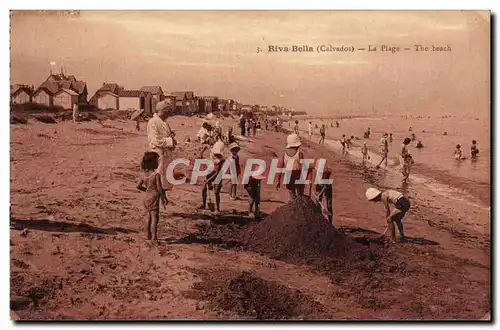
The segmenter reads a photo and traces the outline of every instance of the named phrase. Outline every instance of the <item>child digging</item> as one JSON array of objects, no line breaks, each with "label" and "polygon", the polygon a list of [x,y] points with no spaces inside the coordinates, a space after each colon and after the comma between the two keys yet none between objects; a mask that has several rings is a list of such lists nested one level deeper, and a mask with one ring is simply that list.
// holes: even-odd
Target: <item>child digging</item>
[{"label": "child digging", "polygon": [[147,235],[147,239],[153,242],[157,242],[157,233],[159,218],[160,200],[161,198],[164,209],[168,203],[165,192],[165,191],[162,187],[160,174],[157,170],[159,165],[159,154],[155,152],[145,152],[141,164],[141,168],[144,172],[144,177],[140,179],[136,186],[138,190],[145,192],[143,204],[148,214],[146,226]]},{"label": "child digging", "polygon": [[[410,208],[410,200],[400,192],[392,190],[381,191],[375,188],[368,188],[365,194],[368,201],[377,202],[381,202],[384,204],[386,212],[387,229],[381,237],[384,237],[387,231],[390,231],[390,239],[391,243],[396,243],[394,222],[397,225],[400,236],[400,240],[404,242],[403,218]],[[390,204],[392,204],[394,208],[390,211]]]}]

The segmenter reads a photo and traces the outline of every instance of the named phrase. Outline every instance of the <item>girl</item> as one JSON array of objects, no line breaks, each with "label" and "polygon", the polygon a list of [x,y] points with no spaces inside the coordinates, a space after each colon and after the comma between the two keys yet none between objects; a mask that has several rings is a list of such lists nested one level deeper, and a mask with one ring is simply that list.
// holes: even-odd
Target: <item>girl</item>
[{"label": "girl", "polygon": [[409,143],[410,145],[411,139],[409,138],[405,138],[403,142],[402,148],[400,152],[400,155],[402,159],[402,172],[403,176],[402,183],[407,183],[410,174],[411,166],[414,162],[412,157],[409,153],[408,148]]},{"label": "girl", "polygon": [[146,152],[143,157],[141,164],[141,168],[144,172],[144,177],[140,179],[137,185],[137,189],[146,193],[145,194],[143,204],[148,214],[146,227],[147,235],[147,240],[151,240],[153,242],[157,242],[157,228],[159,220],[159,215],[160,197],[165,209],[168,202],[164,189],[162,189],[161,176],[157,169],[159,165],[159,154],[155,152]]},{"label": "girl", "polygon": [[[390,230],[390,239],[391,243],[396,243],[394,222],[397,225],[400,236],[400,240],[404,241],[403,218],[410,208],[410,200],[400,192],[393,190],[387,190],[383,192],[374,188],[368,188],[365,194],[368,201],[377,202],[381,202],[384,204],[386,212],[387,230],[382,234],[382,238]],[[392,211],[390,209],[390,203],[394,207]]]},{"label": "girl", "polygon": [[[286,150],[283,157],[280,159],[280,163],[277,167],[285,168],[288,161],[292,162],[292,169],[286,175],[287,180],[286,186],[288,193],[289,199],[290,201],[299,196],[303,196],[305,187],[304,183],[296,183],[296,180],[299,180],[301,175],[301,159],[303,159],[303,155],[301,151],[299,151],[301,144],[300,137],[296,134],[290,134],[287,138]],[[281,184],[281,178],[283,173],[278,173],[278,181],[275,189],[279,189]]]}]

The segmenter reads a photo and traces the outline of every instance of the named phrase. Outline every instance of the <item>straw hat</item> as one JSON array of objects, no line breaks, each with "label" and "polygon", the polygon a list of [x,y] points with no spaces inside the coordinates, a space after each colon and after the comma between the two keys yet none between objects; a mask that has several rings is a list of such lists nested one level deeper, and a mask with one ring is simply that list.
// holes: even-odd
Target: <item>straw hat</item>
[{"label": "straw hat", "polygon": [[300,137],[296,134],[291,134],[287,136],[287,143],[286,148],[300,147],[301,145]]},{"label": "straw hat", "polygon": [[383,135],[383,137],[388,137],[388,133],[386,131]]},{"label": "straw hat", "polygon": [[367,199],[370,201],[374,199],[379,195],[381,194],[381,191],[375,188],[368,188],[365,194]]},{"label": "straw hat", "polygon": [[241,150],[241,147],[235,142],[231,143],[229,146],[229,150],[232,151],[233,149],[237,149],[238,151]]}]

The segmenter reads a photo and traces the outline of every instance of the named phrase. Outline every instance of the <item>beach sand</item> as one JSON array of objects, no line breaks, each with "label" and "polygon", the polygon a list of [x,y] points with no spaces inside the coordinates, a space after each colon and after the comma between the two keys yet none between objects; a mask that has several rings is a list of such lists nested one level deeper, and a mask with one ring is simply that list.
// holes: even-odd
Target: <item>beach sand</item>
[{"label": "beach sand", "polygon": [[[378,254],[390,256],[387,272],[372,271],[378,276],[368,281],[357,280],[356,270],[345,275],[347,285],[332,280],[331,273],[300,264],[271,259],[230,242],[233,229],[246,226],[242,212],[247,210],[247,197],[242,187],[238,187],[239,200],[229,201],[228,186],[223,187],[221,207],[223,214],[217,222],[208,213],[195,210],[201,200],[200,186],[186,184],[172,187],[167,196],[173,203],[161,212],[159,228],[160,245],[152,246],[145,243],[144,216],[140,193],[135,188],[141,157],[147,146],[145,123],[139,132],[135,131],[135,123],[122,120],[108,120],[102,127],[98,122],[45,124],[31,121],[26,125],[11,125],[11,306],[13,319],[130,319],[228,319],[255,318],[252,313],[217,307],[193,293],[208,277],[246,279],[257,285],[275,288],[290,300],[321,307],[322,314],[285,314],[284,318],[361,319],[481,319],[490,309],[490,267],[489,196],[483,191],[467,194],[476,185],[484,185],[489,193],[489,180],[470,179],[442,168],[433,168],[434,172],[415,169],[416,174],[427,174],[424,181],[410,182],[408,193],[413,207],[405,219],[406,243],[391,245],[368,243]],[[399,189],[400,174],[395,170],[378,170],[362,167],[355,156],[339,156],[336,139],[347,124],[341,120],[341,129],[327,129],[329,145],[321,146],[304,138],[303,151],[307,157],[325,157],[333,166],[335,225],[352,238],[369,238],[385,230],[384,210],[381,205],[367,202],[363,194],[370,185]],[[241,143],[240,159],[261,157],[268,160],[282,153],[286,136],[282,133],[263,131]],[[173,117],[168,120],[180,143],[175,153],[177,157],[195,158],[200,150],[196,143],[182,143],[187,135],[193,140],[201,122],[199,118]],[[264,184],[262,191],[261,211],[269,214],[286,202],[286,192]],[[277,296],[265,295],[263,305],[272,306],[279,303]],[[383,126],[371,122],[375,145]],[[480,137],[481,162],[487,161],[485,141]],[[225,119],[222,124],[237,129],[236,120]],[[456,190],[471,198],[450,198]],[[448,137],[451,146],[457,142],[450,128]],[[468,148],[469,135],[461,143]],[[362,137],[363,130],[356,129],[356,135]],[[431,139],[423,139],[424,145],[429,146]],[[237,275],[250,270],[251,276]],[[397,131],[397,142],[404,135]]]}]

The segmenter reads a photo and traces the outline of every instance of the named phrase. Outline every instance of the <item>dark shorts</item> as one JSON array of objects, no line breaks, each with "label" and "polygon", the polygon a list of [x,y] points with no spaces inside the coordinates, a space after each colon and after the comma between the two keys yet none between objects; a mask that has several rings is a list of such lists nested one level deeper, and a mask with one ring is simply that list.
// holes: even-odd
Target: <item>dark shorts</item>
[{"label": "dark shorts", "polygon": [[403,218],[410,208],[410,202],[407,197],[402,196],[404,197],[399,198],[395,205],[395,208],[401,211],[400,215],[398,216],[400,219]]}]

